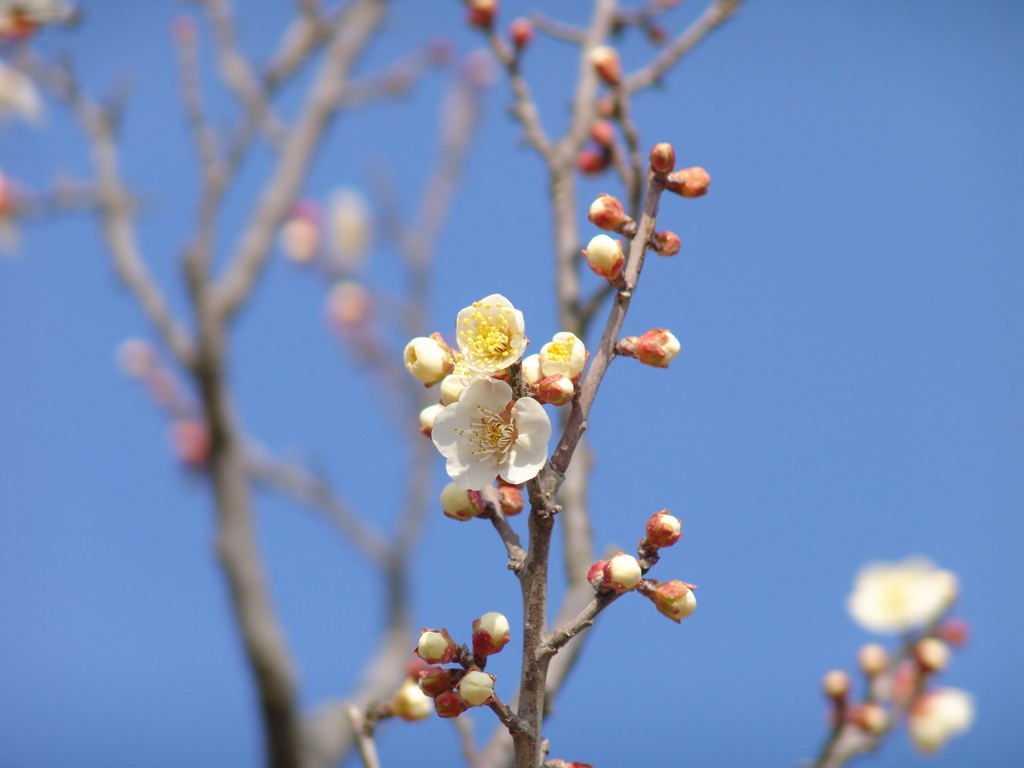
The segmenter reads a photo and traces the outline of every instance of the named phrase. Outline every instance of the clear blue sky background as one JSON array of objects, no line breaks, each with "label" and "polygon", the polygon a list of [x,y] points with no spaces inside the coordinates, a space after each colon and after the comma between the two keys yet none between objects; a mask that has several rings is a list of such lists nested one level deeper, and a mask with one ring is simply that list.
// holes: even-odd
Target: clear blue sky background
[{"label": "clear blue sky background", "polygon": [[[597,543],[632,547],[648,514],[666,506],[683,519],[686,536],[660,563],[657,575],[700,584],[698,613],[678,628],[630,595],[607,612],[549,722],[555,755],[603,766],[649,765],[790,765],[813,754],[825,732],[818,678],[829,667],[847,666],[867,636],[843,608],[854,574],[865,561],[925,554],[960,574],[973,639],[945,679],[977,694],[978,723],[931,765],[1007,766],[1024,753],[1022,390],[1024,198],[1024,5],[1013,0],[753,0],[670,76],[665,89],[636,99],[643,142],[672,141],[683,165],[703,164],[714,178],[711,194],[697,201],[665,200],[660,222],[683,237],[682,255],[650,262],[625,330],[671,327],[684,349],[668,372],[617,362],[600,394],[590,433],[598,455],[593,496]],[[91,220],[74,218],[26,228],[22,258],[0,263],[0,764],[14,768],[254,766],[262,761],[252,687],[212,555],[210,502],[206,486],[178,469],[167,451],[164,419],[111,362],[119,341],[149,332],[131,298],[119,289]],[[251,431],[274,448],[295,447],[325,466],[356,504],[386,527],[399,501],[402,441],[384,426],[371,389],[323,326],[324,285],[277,259],[237,328],[232,366],[242,417]],[[176,260],[193,218],[196,171],[179,107],[169,25],[182,4],[95,0],[78,32],[48,34],[45,48],[73,47],[85,85],[99,93],[121,72],[135,84],[123,131],[125,173],[155,204],[140,230],[147,257],[180,308],[184,303]],[[507,86],[499,79],[438,256],[432,327],[450,334],[455,312],[474,298],[499,290],[525,311],[529,336],[539,341],[555,332],[544,172],[506,116]],[[259,497],[259,526],[277,603],[301,669],[304,703],[346,692],[376,640],[378,585],[372,574],[318,517],[270,495]],[[519,625],[519,593],[489,526],[449,522],[436,513],[417,559],[416,622],[466,635],[472,618],[499,609]],[[374,107],[339,122],[308,183],[307,194],[321,197],[338,184],[366,185],[372,154],[384,155],[403,181],[402,200],[411,208],[430,166],[444,75],[431,75],[401,104]],[[44,128],[6,127],[0,135],[0,168],[38,187],[60,171],[86,175],[86,148],[57,105],[49,104]],[[452,2],[400,2],[362,68],[371,71],[428,36],[448,33],[462,53],[480,45]],[[385,765],[451,765],[459,758],[449,723],[383,726],[380,747]],[[550,128],[560,129],[576,64],[568,45],[541,39],[525,60]],[[242,4],[242,42],[255,55],[266,54],[290,6],[281,1]],[[266,153],[250,166],[230,205],[227,247],[270,161]],[[872,763],[903,767],[917,760],[901,733]],[[397,291],[393,254],[378,248],[370,263],[380,285]],[[505,696],[514,688],[516,659],[507,653],[494,664]],[[622,48],[630,69],[653,55],[633,34]],[[666,18],[680,30],[702,7],[693,1]],[[584,198],[619,188],[610,178],[583,184]],[[566,20],[583,20],[587,3],[557,3]],[[507,2],[502,25],[536,4]],[[477,712],[478,733],[490,733],[493,717]],[[222,98],[213,107],[220,121],[234,114]]]}]

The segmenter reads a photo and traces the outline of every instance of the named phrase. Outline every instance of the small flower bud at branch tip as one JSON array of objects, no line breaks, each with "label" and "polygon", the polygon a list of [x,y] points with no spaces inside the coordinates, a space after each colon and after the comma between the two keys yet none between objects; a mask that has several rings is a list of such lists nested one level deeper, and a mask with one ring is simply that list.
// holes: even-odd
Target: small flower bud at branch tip
[{"label": "small flower bud at branch tip", "polygon": [[496,612],[489,612],[473,621],[472,645],[474,654],[485,656],[496,654],[501,651],[510,639],[510,629],[508,619],[503,615]]},{"label": "small flower bud at branch tip", "polygon": [[468,708],[466,704],[460,696],[453,690],[448,690],[434,698],[434,704],[435,710],[439,717],[446,718],[453,718],[457,717]]},{"label": "small flower bud at branch tip", "polygon": [[390,700],[390,707],[396,716],[408,722],[412,722],[425,719],[430,715],[432,708],[430,699],[420,689],[416,682],[407,679]]},{"label": "small flower bud at branch tip", "polygon": [[498,487],[498,494],[502,513],[507,517],[516,515],[522,512],[524,505],[524,501],[522,493],[520,489],[512,486],[503,485]]},{"label": "small flower bud at branch tip", "polygon": [[823,676],[822,681],[822,688],[825,695],[832,699],[838,700],[846,697],[850,689],[850,679],[848,674],[844,670],[836,669],[830,671]]},{"label": "small flower bud at branch tip", "polygon": [[625,257],[620,242],[606,235],[597,235],[591,240],[583,253],[592,271],[601,276],[611,280],[617,279],[621,274],[625,264]]},{"label": "small flower bud at branch tip", "polygon": [[477,516],[483,508],[483,504],[479,492],[463,490],[453,482],[449,482],[441,492],[440,501],[444,515],[450,518],[461,521],[467,521]]},{"label": "small flower bud at branch tip", "polygon": [[858,663],[862,672],[869,677],[874,677],[884,672],[888,668],[889,662],[888,653],[884,647],[876,643],[869,643],[861,647],[858,653]]},{"label": "small flower bud at branch tip", "polygon": [[491,702],[494,698],[494,688],[495,676],[474,668],[468,671],[456,687],[456,692],[467,706],[480,706]]},{"label": "small flower bud at branch tip", "polygon": [[929,673],[942,672],[947,668],[950,660],[951,653],[948,645],[938,638],[926,637],[919,641],[914,648],[914,655],[922,671]]},{"label": "small flower bud at branch tip", "polygon": [[651,235],[649,243],[651,248],[657,255],[668,257],[676,255],[681,250],[681,242],[679,237],[674,233],[670,231],[663,231],[661,232],[656,232]]},{"label": "small flower bud at branch tip", "polygon": [[588,218],[597,227],[606,231],[617,231],[622,225],[626,217],[621,202],[615,197],[602,193],[591,205],[588,212]]},{"label": "small flower bud at branch tip", "polygon": [[575,388],[571,379],[562,374],[554,374],[539,381],[534,388],[534,396],[540,403],[560,406],[568,403],[574,398]]},{"label": "small flower bud at branch tip", "polygon": [[431,435],[434,421],[438,413],[442,411],[445,406],[440,404],[433,404],[421,410],[419,416],[420,432],[428,437]]},{"label": "small flower bud at branch tip", "polygon": [[620,552],[609,560],[604,569],[603,587],[622,593],[634,589],[640,582],[642,575],[640,566],[636,558]]},{"label": "small flower bud at branch tip", "polygon": [[652,170],[658,174],[668,174],[672,172],[674,168],[676,159],[674,149],[671,144],[665,143],[660,143],[655,145],[650,154],[649,160]]},{"label": "small flower bud at branch tip", "polygon": [[497,0],[470,0],[467,16],[467,20],[470,25],[483,29],[490,29],[493,24],[494,20],[499,8]]},{"label": "small flower bud at branch tip", "polygon": [[590,135],[594,142],[603,147],[610,148],[614,145],[615,137],[614,127],[610,121],[603,119],[599,119],[592,122],[590,130]]},{"label": "small flower bud at branch tip", "polygon": [[687,198],[696,198],[706,194],[711,180],[709,175],[702,167],[693,167],[670,173],[666,180],[666,190],[675,193]]},{"label": "small flower bud at branch tip", "polygon": [[678,580],[671,580],[657,586],[652,598],[658,611],[677,623],[693,614],[696,608],[696,598],[690,586]]},{"label": "small flower bud at branch tip", "polygon": [[440,630],[434,630],[423,628],[415,653],[423,660],[433,664],[443,664],[450,663],[458,651],[458,647],[444,628]]},{"label": "small flower bud at branch tip", "polygon": [[534,34],[534,28],[532,23],[528,20],[524,18],[518,18],[512,22],[509,28],[509,35],[514,47],[519,50],[525,49],[532,41]]},{"label": "small flower bud at branch tip", "polygon": [[679,519],[667,513],[667,509],[652,515],[646,524],[647,542],[654,548],[661,548],[671,546],[677,542],[682,536],[681,523]]},{"label": "small flower bud at branch tip", "polygon": [[583,148],[578,154],[576,160],[577,167],[580,172],[586,175],[594,175],[605,171],[609,166],[611,159],[610,153],[607,149],[590,146]]},{"label": "small flower bud at branch tip", "polygon": [[452,689],[462,677],[463,673],[462,669],[451,669],[435,666],[430,666],[418,674],[418,685],[423,694],[431,698],[435,698]]},{"label": "small flower bud at branch tip", "polygon": [[615,85],[621,80],[621,64],[618,53],[615,48],[605,45],[594,47],[590,54],[590,61],[600,78],[608,85]]},{"label": "small flower bud at branch tip", "polygon": [[669,364],[677,355],[681,348],[678,339],[670,332],[664,329],[653,329],[636,338],[635,347],[635,356],[641,363],[654,367],[667,368]]},{"label": "small flower bud at branch tip", "polygon": [[403,361],[408,371],[426,386],[431,386],[437,383],[453,372],[454,368],[454,359],[452,351],[443,341],[438,334],[434,334],[430,337],[417,337],[408,342],[403,353]]}]

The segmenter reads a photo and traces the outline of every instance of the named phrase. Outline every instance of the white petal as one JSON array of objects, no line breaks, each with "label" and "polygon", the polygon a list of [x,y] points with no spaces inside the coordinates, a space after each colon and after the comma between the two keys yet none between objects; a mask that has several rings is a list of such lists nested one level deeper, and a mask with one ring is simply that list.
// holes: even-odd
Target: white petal
[{"label": "white petal", "polygon": [[531,479],[539,473],[547,461],[548,443],[551,433],[551,425],[547,413],[539,403],[531,398],[519,398],[512,410],[519,436],[510,452],[507,463],[501,467],[501,477],[511,483],[520,483]]},{"label": "white petal", "polygon": [[463,391],[459,399],[459,406],[467,409],[467,414],[478,406],[497,413],[502,413],[512,398],[512,391],[509,384],[501,380],[488,378],[480,378],[471,382]]}]

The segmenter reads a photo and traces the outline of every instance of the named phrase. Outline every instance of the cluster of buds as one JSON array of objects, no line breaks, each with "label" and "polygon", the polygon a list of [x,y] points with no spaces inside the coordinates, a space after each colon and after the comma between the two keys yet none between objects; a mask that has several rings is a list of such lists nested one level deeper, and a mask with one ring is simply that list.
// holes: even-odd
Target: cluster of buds
[{"label": "cluster of buds", "polygon": [[696,198],[706,194],[711,180],[709,174],[701,167],[692,167],[671,173],[666,177],[665,188],[669,191],[687,198]]},{"label": "cluster of buds", "polygon": [[576,389],[589,358],[589,353],[580,339],[570,332],[561,332],[554,335],[551,341],[543,345],[539,353],[525,357],[522,363],[522,376],[529,389],[531,396],[542,403],[559,406],[569,403],[575,395]]},{"label": "cluster of buds", "polygon": [[[470,707],[486,705],[494,701],[495,676],[482,671],[488,656],[499,653],[510,640],[510,628],[506,617],[496,612],[490,612],[473,621],[472,653],[465,647],[455,643],[445,629],[437,630],[423,629],[415,654],[429,665],[418,672],[417,683],[421,694],[432,699],[438,716],[449,718],[456,717]],[[441,665],[458,662],[462,668],[449,668]]]},{"label": "cluster of buds", "polygon": [[626,337],[617,342],[615,349],[616,354],[635,358],[645,365],[661,368],[666,368],[677,355],[681,348],[678,340],[669,330],[657,328],[649,331],[638,337],[634,336]]}]

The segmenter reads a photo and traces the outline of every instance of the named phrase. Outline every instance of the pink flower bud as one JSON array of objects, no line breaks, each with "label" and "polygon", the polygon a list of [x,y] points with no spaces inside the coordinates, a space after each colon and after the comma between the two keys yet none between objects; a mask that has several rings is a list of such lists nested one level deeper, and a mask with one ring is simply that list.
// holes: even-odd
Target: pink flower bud
[{"label": "pink flower bud", "polygon": [[948,617],[941,622],[938,628],[938,633],[941,639],[950,645],[956,647],[963,646],[968,641],[970,632],[970,627],[967,621],[959,617]]},{"label": "pink flower bud", "polygon": [[676,255],[681,250],[681,243],[680,239],[674,232],[667,231],[656,232],[651,235],[649,242],[650,248],[658,255],[668,257]]},{"label": "pink flower bud", "polygon": [[577,167],[580,172],[587,175],[594,175],[602,172],[608,168],[611,158],[610,152],[605,149],[589,146],[583,148],[578,154],[576,160]]},{"label": "pink flower bud", "polygon": [[918,641],[914,648],[914,655],[922,671],[928,673],[943,672],[949,664],[951,654],[949,646],[939,638],[927,637]]},{"label": "pink flower bud", "polygon": [[625,257],[620,242],[604,234],[593,237],[583,253],[592,271],[601,276],[611,280],[617,279],[621,274],[625,264]]},{"label": "pink flower bud", "polygon": [[209,460],[211,448],[211,439],[207,425],[198,419],[184,418],[176,421],[171,428],[171,438],[175,453],[181,462],[190,469],[197,470],[204,468]]},{"label": "pink flower bud", "polygon": [[615,137],[614,127],[610,121],[603,119],[597,119],[592,122],[590,129],[590,135],[594,142],[600,146],[608,149],[614,145]]},{"label": "pink flower bud", "polygon": [[422,659],[432,664],[449,664],[458,652],[458,646],[452,639],[445,629],[435,630],[423,628],[415,653]]},{"label": "pink flower bud", "polygon": [[541,380],[534,389],[534,396],[540,403],[561,406],[570,402],[576,393],[573,381],[563,374],[555,374]]},{"label": "pink flower bud", "polygon": [[488,612],[481,617],[473,621],[472,645],[474,654],[485,656],[499,653],[510,640],[510,629],[508,619],[503,615],[496,612]]},{"label": "pink flower bud", "polygon": [[676,356],[680,350],[680,343],[672,333],[664,329],[653,329],[639,336],[635,344],[635,356],[641,363],[654,367],[667,368],[669,364]]},{"label": "pink flower bud", "polygon": [[319,208],[315,202],[307,200],[301,200],[295,203],[289,216],[282,227],[281,234],[281,248],[287,257],[298,264],[306,264],[313,260],[320,248],[321,240],[321,219]]},{"label": "pink flower bud", "polygon": [[639,562],[632,556],[619,552],[608,561],[604,570],[603,587],[622,593],[634,589],[640,582],[642,574]]},{"label": "pink flower bud", "polygon": [[883,733],[888,725],[888,716],[885,709],[876,702],[868,702],[856,706],[850,711],[847,720],[862,730],[875,735],[879,735]]},{"label": "pink flower bud", "polygon": [[610,195],[602,193],[591,205],[588,212],[588,218],[597,227],[606,231],[618,231],[625,219],[625,214],[621,202],[616,198]]},{"label": "pink flower bud", "polygon": [[444,515],[455,520],[466,521],[475,517],[482,511],[484,506],[479,492],[463,490],[453,482],[449,482],[441,492],[440,501]]},{"label": "pink flower bud", "polygon": [[422,720],[430,716],[432,708],[430,699],[423,693],[415,682],[407,679],[392,697],[389,703],[391,711],[400,718],[408,722]]},{"label": "pink flower bud", "polygon": [[468,9],[467,20],[470,25],[483,29],[488,29],[492,26],[499,7],[497,0],[470,0]]},{"label": "pink flower bud", "polygon": [[438,716],[444,718],[453,718],[457,717],[468,708],[467,704],[464,702],[457,692],[452,689],[441,694],[434,698],[434,704],[435,710]]},{"label": "pink flower bud", "polygon": [[654,146],[650,154],[649,160],[652,169],[655,173],[662,174],[667,174],[673,171],[676,159],[674,149],[670,143],[659,143]]},{"label": "pink flower bud", "polygon": [[689,617],[696,610],[696,600],[690,585],[678,580],[672,580],[658,585],[654,591],[653,600],[658,611],[678,624],[683,619]]},{"label": "pink flower bud", "polygon": [[502,513],[507,517],[519,514],[524,509],[524,501],[522,493],[520,489],[515,487],[502,485],[497,488]]},{"label": "pink flower bud", "polygon": [[454,688],[464,673],[461,669],[454,668],[450,669],[431,665],[418,674],[418,686],[426,696],[434,698]]},{"label": "pink flower bud", "polygon": [[608,564],[608,560],[599,560],[590,567],[587,577],[588,582],[597,590],[603,588],[604,578],[604,573],[605,569]]},{"label": "pink flower bud", "polygon": [[826,673],[822,679],[822,689],[827,697],[838,700],[845,698],[849,692],[850,688],[850,680],[849,675],[844,671],[837,668]]},{"label": "pink flower bud", "polygon": [[687,198],[695,198],[706,194],[711,180],[709,174],[701,167],[692,167],[675,172],[669,175],[666,182],[666,189]]},{"label": "pink flower bud", "polygon": [[480,706],[491,702],[494,698],[494,684],[496,677],[474,667],[465,673],[455,690],[458,695],[467,706]]},{"label": "pink flower bud", "polygon": [[509,28],[509,35],[514,47],[519,50],[525,49],[532,41],[534,34],[534,28],[532,23],[528,20],[524,18],[518,18],[512,22]]},{"label": "pink flower bud", "polygon": [[669,514],[667,509],[652,515],[646,524],[647,540],[653,549],[671,546],[677,542],[682,536],[681,523],[679,519]]},{"label": "pink flower bud", "polygon": [[858,664],[862,672],[868,677],[874,677],[886,671],[889,664],[889,660],[888,653],[884,647],[876,643],[868,643],[861,647],[858,653]]},{"label": "pink flower bud", "polygon": [[433,424],[436,417],[443,410],[445,406],[440,404],[433,404],[421,410],[419,416],[420,432],[428,437],[432,435]]},{"label": "pink flower bud", "polygon": [[605,45],[594,47],[590,54],[590,61],[598,75],[606,84],[613,85],[617,84],[621,78],[621,64],[618,53],[615,48]]}]

